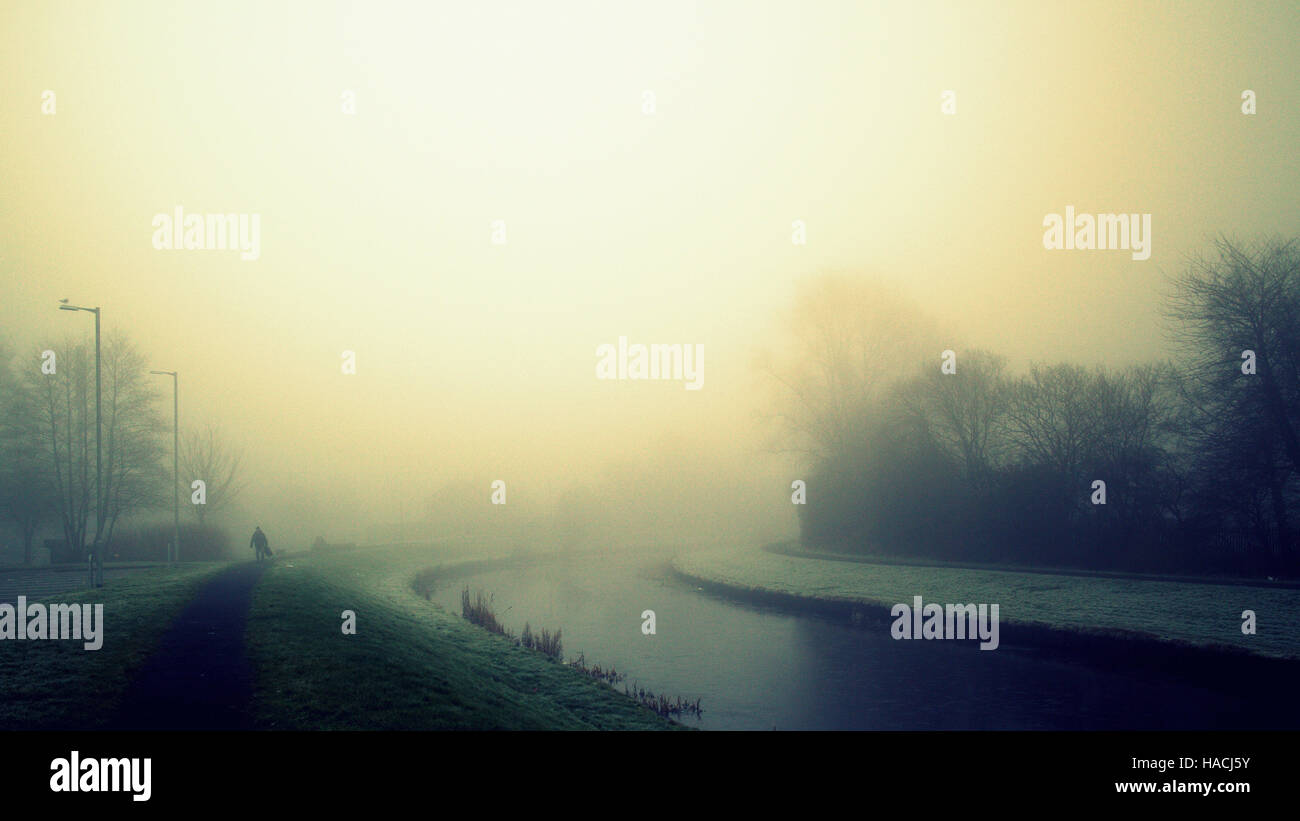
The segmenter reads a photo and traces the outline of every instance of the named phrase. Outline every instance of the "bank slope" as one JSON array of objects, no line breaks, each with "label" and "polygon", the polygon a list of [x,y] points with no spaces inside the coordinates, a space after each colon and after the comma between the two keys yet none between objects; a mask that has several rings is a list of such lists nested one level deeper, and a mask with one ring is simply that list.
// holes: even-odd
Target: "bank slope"
[{"label": "bank slope", "polygon": [[[254,673],[253,714],[258,726],[270,729],[434,730],[445,729],[666,729],[675,727],[606,685],[477,627],[414,594],[409,584],[418,570],[438,563],[437,551],[402,550],[359,550],[344,554],[300,557],[279,561],[266,573],[254,594],[246,644]],[[342,634],[342,613],[348,609],[356,614],[356,635]]]},{"label": "bank slope", "polygon": [[[998,603],[1001,624],[1090,637],[1125,638],[1283,659],[1300,659],[1300,591],[1280,588],[1140,579],[1099,578],[1009,571],[835,561],[791,556],[749,547],[682,553],[673,559],[673,569],[685,577],[753,598],[850,610],[856,606],[875,611],[901,603],[912,604],[915,595],[927,603]],[[1242,613],[1247,609],[1256,613],[1256,635],[1242,634]]]}]

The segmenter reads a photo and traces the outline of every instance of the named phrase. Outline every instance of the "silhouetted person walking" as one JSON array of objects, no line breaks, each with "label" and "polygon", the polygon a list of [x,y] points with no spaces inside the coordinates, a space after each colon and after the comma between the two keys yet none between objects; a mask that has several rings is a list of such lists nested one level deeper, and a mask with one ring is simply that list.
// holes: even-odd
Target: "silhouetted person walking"
[{"label": "silhouetted person walking", "polygon": [[256,554],[256,560],[260,560],[265,557],[269,559],[272,555],[267,537],[258,525],[250,540],[250,548],[254,549]]}]

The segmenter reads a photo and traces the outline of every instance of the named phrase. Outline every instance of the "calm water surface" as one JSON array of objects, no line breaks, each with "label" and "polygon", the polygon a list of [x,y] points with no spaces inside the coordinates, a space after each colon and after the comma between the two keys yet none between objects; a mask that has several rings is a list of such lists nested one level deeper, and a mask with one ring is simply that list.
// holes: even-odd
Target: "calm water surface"
[{"label": "calm water surface", "polygon": [[[683,718],[681,722],[705,729],[786,730],[803,729],[912,730],[971,729],[1267,729],[1297,724],[1294,712],[1284,720],[1248,694],[1219,692],[1170,675],[1114,672],[1005,644],[995,651],[982,651],[966,642],[892,640],[885,622],[854,625],[827,617],[775,610],[711,596],[666,571],[663,560],[607,555],[523,565],[442,580],[433,599],[458,615],[462,587],[493,594],[498,618],[517,635],[527,620],[534,630],[562,628],[566,660],[584,651],[588,664],[612,665],[646,690],[703,702],[703,719]],[[657,613],[657,635],[643,636],[641,614],[647,608]]]}]

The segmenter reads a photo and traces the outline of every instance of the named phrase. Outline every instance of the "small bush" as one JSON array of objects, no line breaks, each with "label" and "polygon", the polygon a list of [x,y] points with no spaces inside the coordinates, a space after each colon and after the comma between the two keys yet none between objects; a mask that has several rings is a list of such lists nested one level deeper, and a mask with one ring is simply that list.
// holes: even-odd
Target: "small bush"
[{"label": "small bush", "polygon": [[412,587],[414,591],[423,596],[426,600],[430,600],[432,593],[436,586],[437,569],[433,568],[427,568],[417,573],[412,582]]},{"label": "small bush", "polygon": [[[166,561],[168,554],[168,546],[174,538],[174,527],[171,522],[146,525],[114,533],[105,556],[107,561]],[[223,528],[210,524],[183,523],[180,528],[180,557],[182,561],[207,561],[227,559],[236,557],[229,532]]]},{"label": "small bush", "polygon": [[[526,622],[521,635],[517,639],[498,620],[493,609],[494,597],[479,591],[472,597],[469,588],[465,587],[462,592],[462,616],[467,620],[490,631],[513,639],[517,645],[526,649],[538,651],[556,661],[563,661],[562,630],[557,629],[553,635],[548,629],[542,629],[539,634],[532,631],[530,623]],[[416,590],[428,598],[432,587],[433,570],[420,573],[413,584]]]},{"label": "small bush", "polygon": [[539,636],[536,640],[534,648],[540,652],[555,660],[562,660],[562,646],[561,637],[562,631],[558,630],[552,635],[544,628]]},{"label": "small bush", "polygon": [[312,544],[310,548],[312,552],[319,553],[332,553],[355,549],[357,545],[353,542],[348,542],[332,544],[326,542],[322,536],[318,536]]},{"label": "small bush", "polygon": [[512,636],[497,619],[493,607],[494,596],[489,595],[485,597],[483,591],[478,591],[475,597],[471,598],[469,588],[465,587],[462,592],[462,614],[463,618],[492,632],[509,637]]}]

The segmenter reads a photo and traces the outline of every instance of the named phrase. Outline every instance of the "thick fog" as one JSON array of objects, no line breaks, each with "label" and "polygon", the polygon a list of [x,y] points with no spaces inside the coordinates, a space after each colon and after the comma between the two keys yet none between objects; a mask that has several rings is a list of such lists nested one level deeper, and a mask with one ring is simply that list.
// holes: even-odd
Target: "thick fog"
[{"label": "thick fog", "polygon": [[[13,379],[94,336],[91,314],[59,311],[59,300],[102,309],[103,331],[127,337],[150,369],[179,371],[181,433],[213,425],[241,458],[239,498],[211,515],[241,541],[259,523],[276,543],[418,541],[458,532],[500,532],[522,544],[768,542],[799,532],[790,490],[814,459],[796,433],[815,413],[779,377],[809,372],[800,334],[829,316],[876,335],[880,352],[861,389],[948,351],[995,350],[1016,374],[1038,361],[1124,366],[1179,356],[1162,316],[1170,280],[1219,236],[1294,235],[1300,15],[1293,3],[1196,3],[1162,15],[1152,4],[1047,4],[811,3],[751,10],[747,3],[576,4],[561,15],[549,4],[466,3],[451,7],[245,3],[206,7],[160,3],[66,6],[55,24],[43,6],[9,5],[0,12],[0,337]],[[1122,249],[1070,253],[1045,247],[1045,215],[1150,214],[1148,259]],[[620,378],[620,345],[676,345],[696,373],[657,379]],[[244,245],[186,248],[177,215],[246,215]],[[171,472],[171,379],[146,375],[160,421],[158,466]],[[133,519],[168,521],[171,495]],[[491,504],[495,481],[505,482],[506,505]],[[1257,98],[1258,114],[1243,115],[1243,91]]]}]

